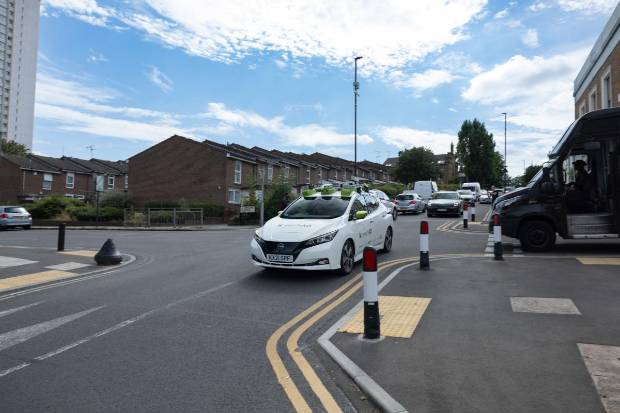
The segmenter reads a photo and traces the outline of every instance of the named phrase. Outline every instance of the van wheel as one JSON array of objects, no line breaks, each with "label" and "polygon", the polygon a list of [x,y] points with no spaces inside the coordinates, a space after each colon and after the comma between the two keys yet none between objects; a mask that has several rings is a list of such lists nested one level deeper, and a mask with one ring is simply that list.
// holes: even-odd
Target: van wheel
[{"label": "van wheel", "polygon": [[347,240],[343,246],[341,256],[340,268],[337,272],[341,275],[345,276],[351,274],[355,261],[355,251],[353,243],[351,240]]},{"label": "van wheel", "polygon": [[519,238],[521,242],[522,249],[525,251],[538,252],[548,251],[552,249],[556,240],[556,234],[554,229],[548,222],[540,220],[527,221],[520,230],[519,234]]}]

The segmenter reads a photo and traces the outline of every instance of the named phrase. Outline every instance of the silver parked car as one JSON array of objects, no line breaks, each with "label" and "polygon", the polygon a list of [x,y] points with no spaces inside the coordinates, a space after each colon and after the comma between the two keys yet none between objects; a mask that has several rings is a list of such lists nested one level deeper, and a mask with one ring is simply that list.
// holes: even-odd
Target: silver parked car
[{"label": "silver parked car", "polygon": [[419,195],[415,193],[410,192],[408,193],[403,193],[396,196],[396,205],[398,212],[403,213],[413,213],[418,214],[426,211],[426,201]]},{"label": "silver parked car", "polygon": [[32,224],[32,218],[30,213],[24,208],[20,206],[0,206],[0,229],[4,229],[10,227],[21,227],[25,229],[30,229]]},{"label": "silver parked car", "polygon": [[383,191],[375,189],[371,189],[373,190],[369,190],[369,192],[379,199],[383,205],[385,205],[392,214],[393,215],[393,219],[396,220],[398,215],[398,211],[397,210],[396,205]]},{"label": "silver parked car", "polygon": [[470,204],[476,201],[476,197],[475,193],[470,190],[467,190],[463,189],[457,191],[460,197],[464,202],[468,202]]}]

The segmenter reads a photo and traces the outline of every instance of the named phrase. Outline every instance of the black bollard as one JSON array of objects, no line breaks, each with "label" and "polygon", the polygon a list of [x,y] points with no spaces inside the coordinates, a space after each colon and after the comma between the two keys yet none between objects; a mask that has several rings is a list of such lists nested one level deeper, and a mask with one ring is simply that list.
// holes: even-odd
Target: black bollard
[{"label": "black bollard", "polygon": [[65,247],[65,238],[66,224],[64,223],[60,223],[58,227],[58,235],[57,250],[60,251],[64,251]]},{"label": "black bollard", "polygon": [[108,239],[103,245],[94,258],[98,265],[117,265],[122,261],[122,257],[120,253],[111,239]]}]

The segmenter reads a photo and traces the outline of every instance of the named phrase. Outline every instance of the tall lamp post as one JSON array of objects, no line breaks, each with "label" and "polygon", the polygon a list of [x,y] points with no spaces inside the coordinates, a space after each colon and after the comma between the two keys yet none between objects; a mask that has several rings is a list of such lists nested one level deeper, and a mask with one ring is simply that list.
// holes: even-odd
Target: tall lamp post
[{"label": "tall lamp post", "polygon": [[503,179],[504,183],[504,189],[506,188],[507,184],[507,140],[506,136],[507,126],[507,113],[503,111],[504,119],[504,170],[504,175]]},{"label": "tall lamp post", "polygon": [[358,89],[359,91],[359,83],[357,80],[357,70],[358,60],[362,59],[362,56],[356,56],[354,62],[355,67],[354,72],[354,81],[353,85],[354,91],[354,175],[356,179],[358,175],[357,168],[357,99],[359,94]]}]

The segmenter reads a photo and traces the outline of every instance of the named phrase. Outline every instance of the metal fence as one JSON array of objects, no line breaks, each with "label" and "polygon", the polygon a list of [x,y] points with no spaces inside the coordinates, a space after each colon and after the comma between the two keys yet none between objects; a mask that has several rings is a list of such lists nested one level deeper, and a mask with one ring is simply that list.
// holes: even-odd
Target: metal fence
[{"label": "metal fence", "polygon": [[162,226],[170,226],[174,227],[185,226],[200,226],[204,225],[203,209],[201,208],[148,208],[143,210],[127,209],[124,210],[124,226],[153,227]]}]

